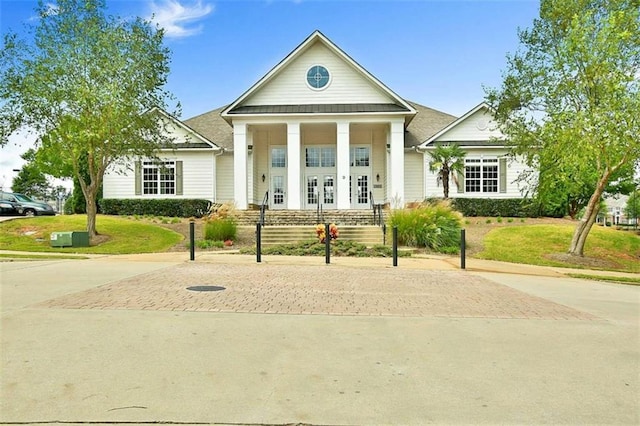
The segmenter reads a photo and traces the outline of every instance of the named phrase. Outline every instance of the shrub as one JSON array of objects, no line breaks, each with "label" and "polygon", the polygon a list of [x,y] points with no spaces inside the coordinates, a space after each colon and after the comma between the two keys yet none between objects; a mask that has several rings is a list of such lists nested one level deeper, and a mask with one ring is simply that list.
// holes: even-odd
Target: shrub
[{"label": "shrub", "polygon": [[201,217],[207,212],[210,205],[210,201],[201,199],[102,199],[100,202],[101,212],[108,215],[136,216],[143,216],[147,215],[154,216],[181,217]]},{"label": "shrub", "polygon": [[415,209],[409,209],[395,210],[390,214],[388,223],[390,227],[398,226],[398,239],[400,244],[417,247],[426,247],[439,252],[454,253],[458,252],[462,219],[460,214],[456,212],[446,203],[440,202],[436,203],[426,203]]},{"label": "shrub", "polygon": [[234,220],[229,218],[224,219],[218,219],[207,221],[205,225],[205,240],[221,241],[234,240],[237,234],[237,226]]},{"label": "shrub", "polygon": [[533,201],[529,199],[490,199],[468,198],[456,198],[451,200],[451,206],[465,216],[470,217],[478,216],[493,217],[538,217],[540,209],[538,205]]}]

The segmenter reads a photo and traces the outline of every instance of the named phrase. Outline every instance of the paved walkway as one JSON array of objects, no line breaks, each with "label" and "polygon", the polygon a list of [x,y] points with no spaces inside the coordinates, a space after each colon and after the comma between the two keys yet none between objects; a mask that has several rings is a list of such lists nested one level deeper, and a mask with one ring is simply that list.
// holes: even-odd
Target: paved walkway
[{"label": "paved walkway", "polygon": [[[257,265],[254,256],[202,253],[191,263],[186,252],[160,255],[92,256],[84,261],[55,259],[0,263],[1,334],[0,422],[177,422],[189,424],[280,424],[297,423],[330,425],[427,424],[640,424],[640,287],[568,279],[557,269],[505,264],[468,259],[466,272],[458,269],[456,259],[441,257],[399,260],[399,267],[392,268],[390,259],[332,258],[332,264],[324,265],[324,258],[267,256]],[[193,287],[216,291],[193,291]]]}]

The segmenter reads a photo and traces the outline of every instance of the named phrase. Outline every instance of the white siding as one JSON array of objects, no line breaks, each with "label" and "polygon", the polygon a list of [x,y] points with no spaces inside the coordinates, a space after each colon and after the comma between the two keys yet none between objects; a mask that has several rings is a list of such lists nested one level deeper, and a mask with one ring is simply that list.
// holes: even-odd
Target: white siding
[{"label": "white siding", "polygon": [[503,135],[497,129],[496,124],[491,115],[487,113],[485,109],[481,109],[468,117],[463,121],[459,123],[454,127],[437,138],[435,142],[439,142],[454,141],[458,142],[469,141],[489,141],[492,137],[499,138]]},{"label": "white siding", "polygon": [[405,197],[405,202],[408,203],[424,200],[424,154],[413,151],[405,151],[404,187]]},{"label": "white siding", "polygon": [[[389,103],[394,101],[375,84],[358,72],[342,59],[318,41],[292,62],[263,87],[258,90],[242,103],[245,105],[272,105],[354,103]],[[306,73],[311,66],[316,64],[325,66],[331,74],[331,80],[328,87],[323,90],[316,91],[308,87],[306,83]]]},{"label": "white siding", "polygon": [[[526,194],[520,189],[524,189],[521,184],[516,182],[520,174],[527,169],[525,164],[521,161],[507,156],[507,173],[506,178],[507,188],[507,192],[487,193],[458,193],[457,187],[452,178],[450,181],[449,198],[492,198],[496,199],[505,198],[522,198]],[[425,193],[425,197],[443,197],[443,192],[442,183],[438,184],[436,172],[430,172],[428,166],[429,156],[425,155],[424,165],[426,186]],[[507,154],[507,150],[503,149],[468,149],[466,158],[470,159],[479,158],[501,158]]]},{"label": "white siding", "polygon": [[178,151],[159,155],[160,160],[183,162],[183,195],[135,195],[135,180],[133,163],[125,173],[118,173],[112,168],[104,176],[103,194],[104,198],[171,198],[204,199],[212,201],[214,197],[214,156],[213,151]]},{"label": "white siding", "polygon": [[216,157],[216,199],[215,201],[219,203],[230,202],[234,201],[234,181],[233,158],[233,153],[226,153]]}]

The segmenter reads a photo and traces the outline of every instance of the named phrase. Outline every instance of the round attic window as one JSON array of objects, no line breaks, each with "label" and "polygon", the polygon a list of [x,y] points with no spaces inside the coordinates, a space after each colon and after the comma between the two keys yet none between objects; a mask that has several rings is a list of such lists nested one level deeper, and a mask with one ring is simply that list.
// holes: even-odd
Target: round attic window
[{"label": "round attic window", "polygon": [[488,120],[484,118],[482,118],[478,120],[476,124],[478,129],[482,131],[486,130],[488,127]]},{"label": "round attic window", "polygon": [[324,66],[320,65],[314,65],[307,70],[306,78],[307,84],[312,88],[316,90],[320,90],[326,88],[330,81],[331,76],[328,70]]}]

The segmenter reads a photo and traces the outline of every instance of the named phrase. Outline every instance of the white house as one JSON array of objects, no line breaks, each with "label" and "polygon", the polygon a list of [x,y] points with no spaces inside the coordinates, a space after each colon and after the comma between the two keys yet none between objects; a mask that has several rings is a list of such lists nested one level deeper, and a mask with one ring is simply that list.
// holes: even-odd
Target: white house
[{"label": "white house", "polygon": [[494,128],[487,106],[482,104],[460,118],[405,100],[391,90],[317,30],[231,104],[181,122],[174,118],[177,149],[162,153],[163,166],[142,158],[129,174],[108,173],[104,179],[104,198],[203,198],[219,203],[233,201],[239,210],[260,205],[265,199],[270,209],[315,209],[320,205],[325,209],[369,209],[372,203],[397,205],[443,194],[435,173],[429,172],[427,152],[437,143],[459,143],[468,153],[466,169],[457,193],[453,190],[451,196],[509,198],[518,198],[522,196],[514,182],[523,165],[506,158],[507,151]]}]

